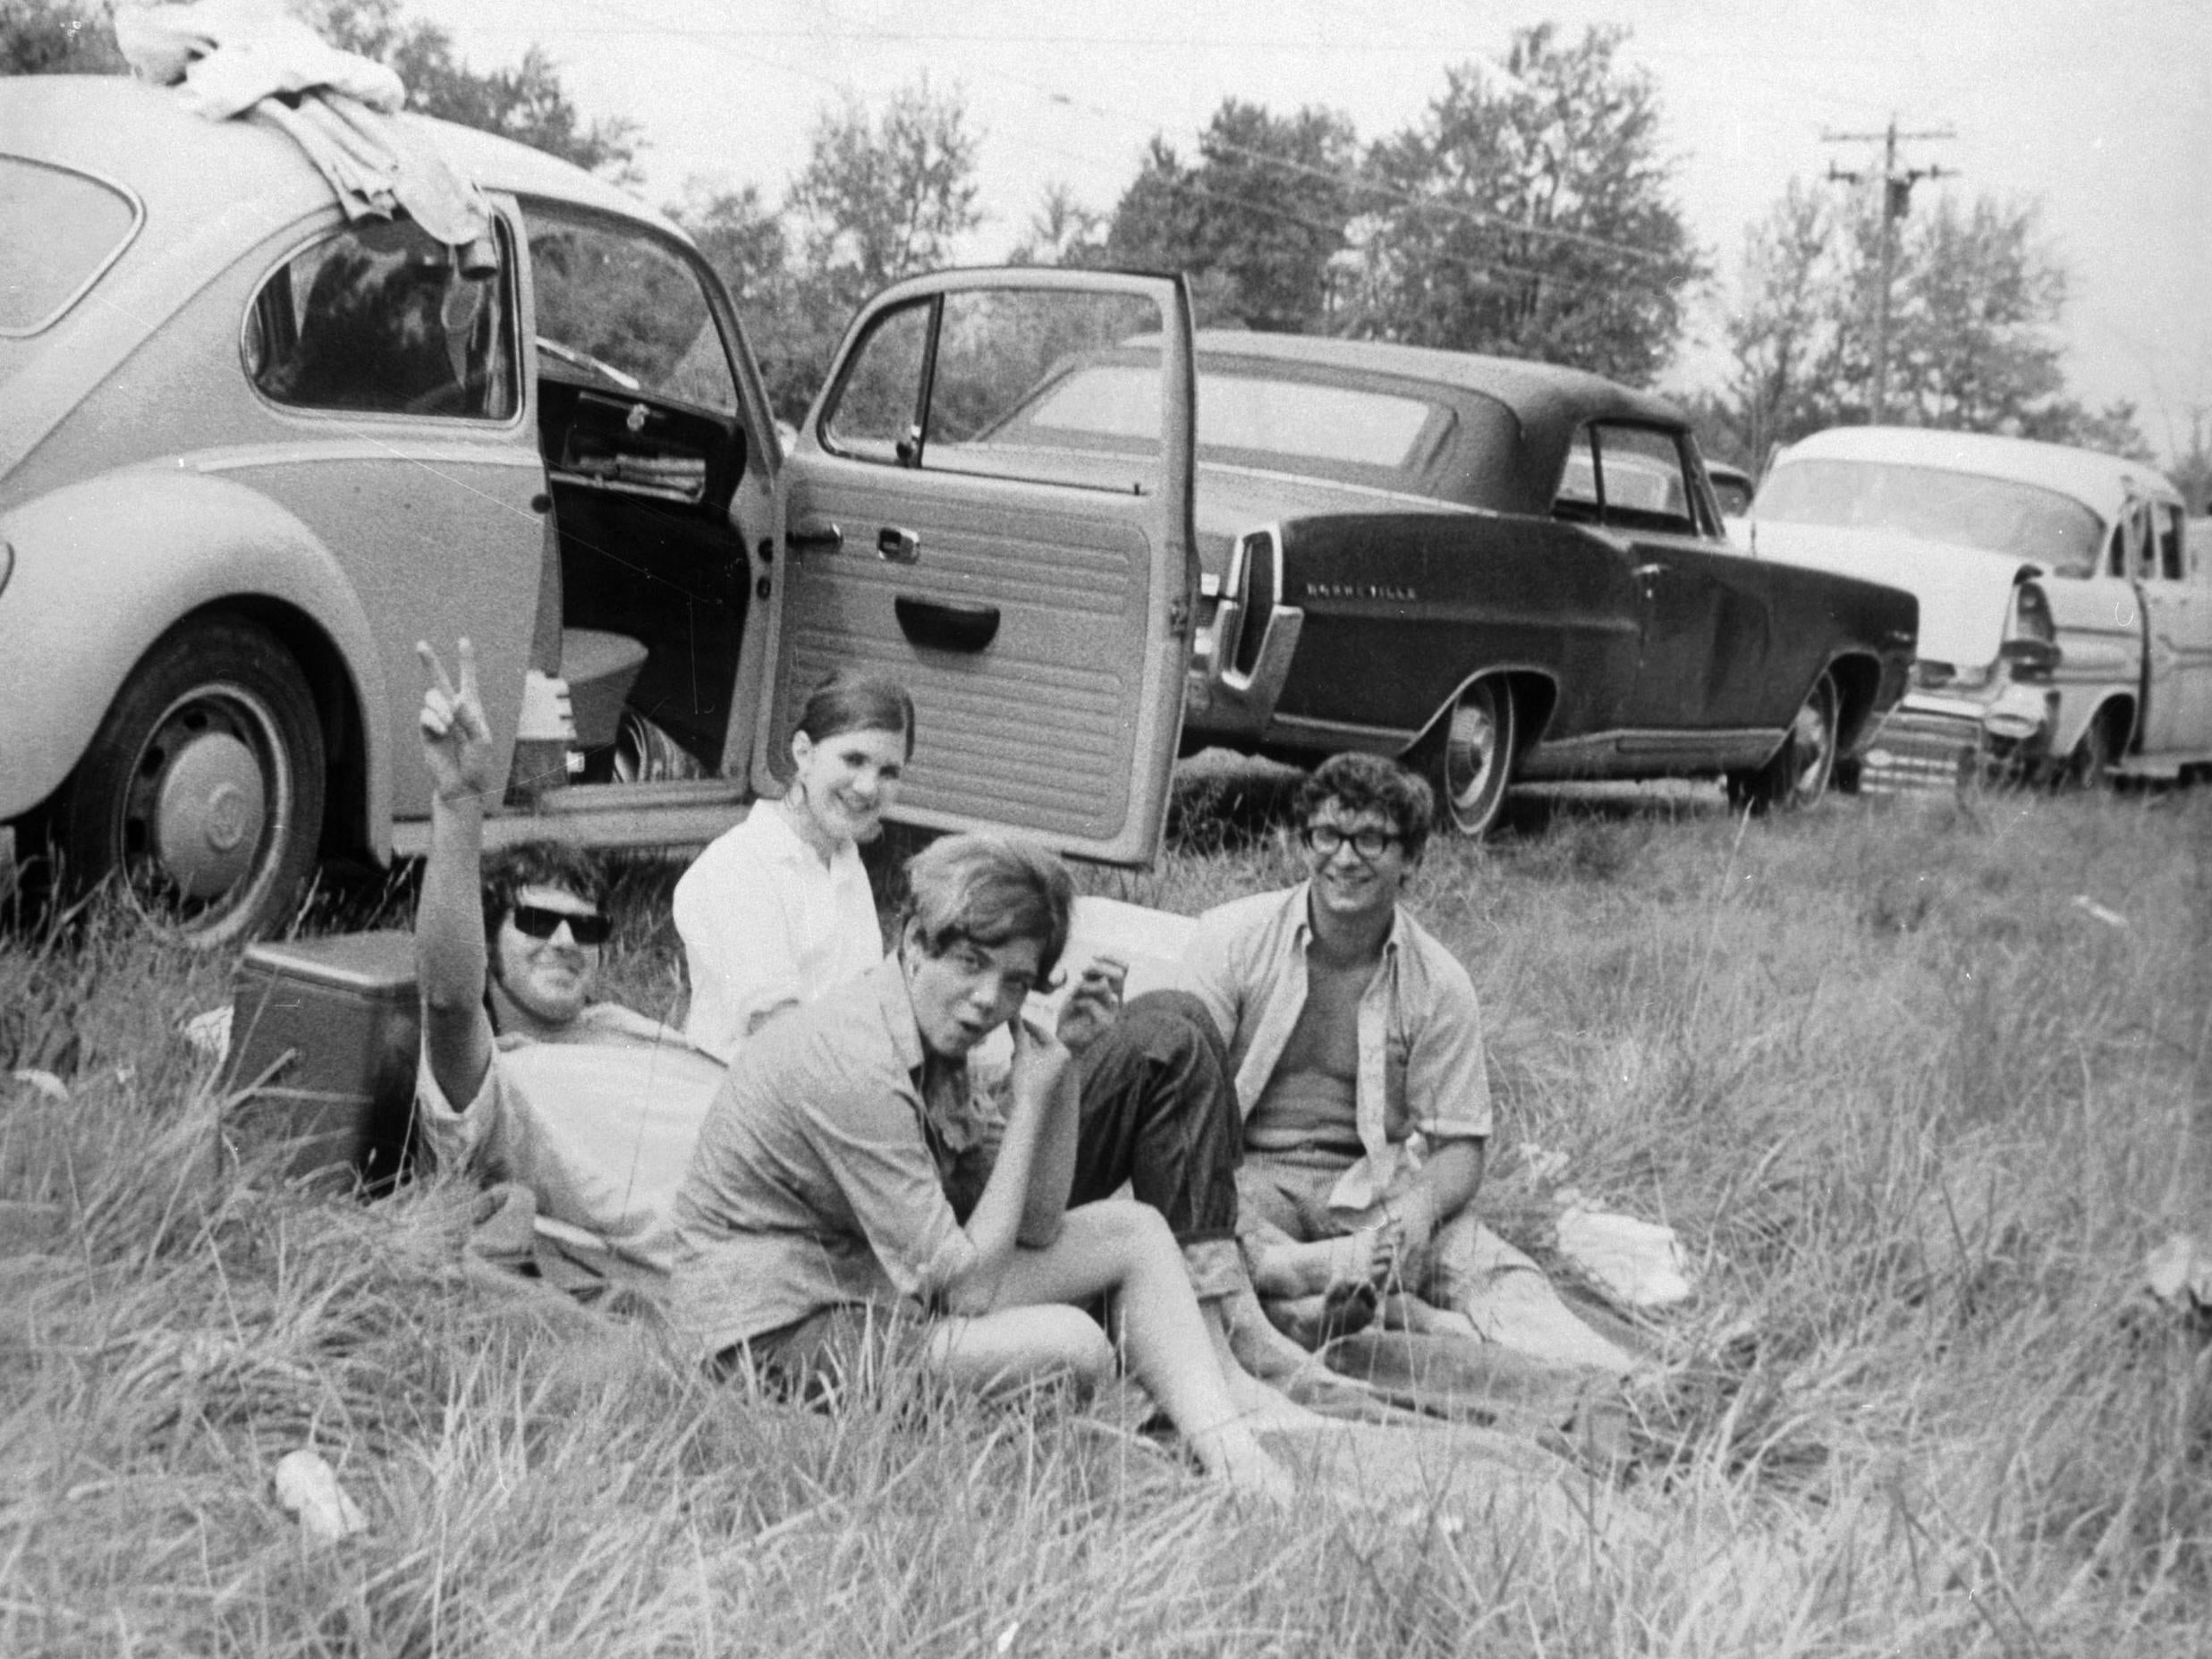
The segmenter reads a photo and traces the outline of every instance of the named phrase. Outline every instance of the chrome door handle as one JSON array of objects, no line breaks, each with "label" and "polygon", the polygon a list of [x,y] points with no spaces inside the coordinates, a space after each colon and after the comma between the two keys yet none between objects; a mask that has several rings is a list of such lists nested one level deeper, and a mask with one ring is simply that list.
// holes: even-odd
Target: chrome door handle
[{"label": "chrome door handle", "polygon": [[842,547],[842,529],[832,521],[806,521],[791,528],[786,536],[786,547],[791,557],[797,560],[810,552],[835,553]]},{"label": "chrome door handle", "polygon": [[1650,563],[1636,566],[1631,573],[1636,578],[1647,580],[1664,573],[1670,568],[1663,563]]}]

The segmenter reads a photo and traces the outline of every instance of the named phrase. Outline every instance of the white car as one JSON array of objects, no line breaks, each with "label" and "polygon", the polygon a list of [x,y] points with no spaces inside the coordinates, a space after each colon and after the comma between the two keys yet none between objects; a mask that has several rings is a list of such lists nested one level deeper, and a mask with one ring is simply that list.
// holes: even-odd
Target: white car
[{"label": "white car", "polygon": [[1972,761],[2096,783],[2110,773],[2170,778],[2212,761],[2212,571],[2186,533],[2182,499],[2165,478],[2149,466],[2085,450],[2007,437],[1920,428],[1846,427],[1818,433],[1785,452],[1763,482],[1749,524],[1752,553],[1907,587],[1920,601],[1920,639],[1911,690],[1867,756],[1866,783],[1872,788],[1950,778]]}]

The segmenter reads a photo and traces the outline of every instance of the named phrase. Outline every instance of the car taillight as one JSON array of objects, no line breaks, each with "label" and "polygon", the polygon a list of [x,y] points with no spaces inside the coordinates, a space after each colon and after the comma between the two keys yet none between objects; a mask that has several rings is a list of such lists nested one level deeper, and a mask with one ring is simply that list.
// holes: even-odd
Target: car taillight
[{"label": "car taillight", "polygon": [[2021,581],[2014,588],[2004,639],[1998,655],[2011,664],[2014,679],[2030,680],[2047,678],[2060,661],[2061,653],[2047,597],[2037,583]]},{"label": "car taillight", "polygon": [[1233,582],[1228,591],[1242,602],[1242,619],[1238,635],[1230,651],[1228,662],[1238,674],[1249,676],[1257,664],[1269,617],[1280,597],[1280,548],[1271,530],[1253,531],[1241,539],[1232,569]]}]

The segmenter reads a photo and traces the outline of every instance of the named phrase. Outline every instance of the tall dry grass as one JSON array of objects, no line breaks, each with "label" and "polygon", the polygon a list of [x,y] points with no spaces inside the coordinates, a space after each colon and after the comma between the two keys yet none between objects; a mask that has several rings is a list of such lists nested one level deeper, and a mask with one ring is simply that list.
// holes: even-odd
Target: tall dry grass
[{"label": "tall dry grass", "polygon": [[[645,1326],[488,1287],[457,1265],[470,1195],[436,1182],[371,1208],[280,1181],[272,1155],[240,1139],[177,1019],[222,998],[224,965],[180,957],[115,927],[0,949],[0,1654],[1039,1654],[2196,1655],[2212,1612],[2212,1382],[2203,1342],[2137,1291],[2142,1254],[2174,1229],[2212,1233],[2212,800],[2183,795],[1829,806],[1801,819],[1743,825],[1715,812],[1568,815],[1486,850],[1437,846],[1418,878],[1415,906],[1471,969],[1486,1004],[1503,1132],[1485,1203],[1504,1229],[1548,1260],[1561,1187],[1675,1225],[1697,1261],[1700,1293],[1663,1332],[1666,1365],[1640,1389],[1628,1501],[1648,1525],[1578,1539],[1507,1511],[1245,1513],[1201,1489],[1170,1448],[1062,1397],[819,1416],[706,1385],[659,1359]],[[1181,851],[1142,876],[1092,876],[1098,890],[1184,910],[1297,875],[1275,798],[1223,800],[1211,785],[1182,802]],[[335,1463],[370,1528],[335,1546],[307,1544],[269,1489],[275,1459],[310,1443]],[[668,1007],[675,985],[663,868],[629,870],[618,985],[640,1006]],[[67,1098],[4,1074],[49,1072]]]}]

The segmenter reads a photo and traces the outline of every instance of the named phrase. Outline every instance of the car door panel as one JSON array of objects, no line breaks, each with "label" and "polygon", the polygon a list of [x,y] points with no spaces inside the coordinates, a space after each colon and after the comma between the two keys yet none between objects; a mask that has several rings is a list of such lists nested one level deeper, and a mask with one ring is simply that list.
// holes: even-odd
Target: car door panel
[{"label": "car door panel", "polygon": [[[795,711],[819,680],[836,670],[883,673],[905,684],[918,705],[918,741],[896,816],[943,829],[999,825],[1032,834],[1061,850],[1114,862],[1145,862],[1155,853],[1165,818],[1196,578],[1191,525],[1189,326],[1180,284],[1159,279],[1027,273],[921,279],[882,298],[872,317],[941,295],[1031,288],[1142,295],[1156,303],[1175,345],[1161,381],[1164,464],[1153,463],[1134,487],[1069,480],[1069,468],[1031,467],[1037,477],[993,476],[1013,463],[990,454],[987,431],[931,466],[927,442],[834,453],[819,437],[849,369],[843,366],[869,339],[868,318],[855,328],[826,395],[784,470],[784,564],[774,628],[773,693],[756,759],[755,787],[775,793]],[[899,452],[920,454],[919,467],[891,460]]]}]

